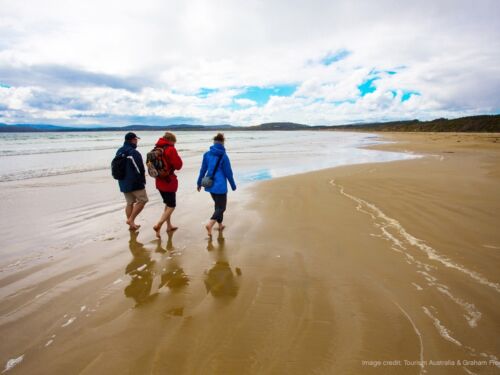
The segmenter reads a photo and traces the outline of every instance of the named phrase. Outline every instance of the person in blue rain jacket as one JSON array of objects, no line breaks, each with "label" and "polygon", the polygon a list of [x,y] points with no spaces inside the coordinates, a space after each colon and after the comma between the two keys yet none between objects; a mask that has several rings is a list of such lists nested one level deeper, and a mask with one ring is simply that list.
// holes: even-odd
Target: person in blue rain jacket
[{"label": "person in blue rain jacket", "polygon": [[[227,182],[229,182],[232,190],[235,191],[236,187],[230,162],[224,146],[225,139],[224,134],[218,133],[213,139],[214,144],[210,148],[204,155],[197,182],[197,190],[200,191],[202,186],[202,179],[206,176],[210,176],[214,179],[211,187],[205,187],[205,191],[209,192],[214,202],[214,212],[205,228],[210,238],[212,235],[212,230],[215,224],[218,223],[218,230],[221,231],[226,227],[222,224],[223,220],[223,215],[226,209],[227,203],[227,195],[228,191]],[[220,161],[214,174],[215,168],[220,157]]]}]

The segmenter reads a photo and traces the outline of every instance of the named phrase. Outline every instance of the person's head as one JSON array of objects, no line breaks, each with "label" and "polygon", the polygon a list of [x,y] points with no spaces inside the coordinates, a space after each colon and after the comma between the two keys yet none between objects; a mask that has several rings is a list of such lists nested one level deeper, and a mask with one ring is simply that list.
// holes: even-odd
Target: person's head
[{"label": "person's head", "polygon": [[171,142],[175,144],[176,142],[176,138],[175,134],[174,134],[170,132],[166,132],[163,136],[163,140],[164,139]]},{"label": "person's head", "polygon": [[218,133],[213,139],[214,143],[217,143],[224,144],[225,140],[224,134],[222,133]]},{"label": "person's head", "polygon": [[125,136],[125,141],[128,142],[135,144],[137,144],[139,138],[136,134],[132,132],[128,132]]}]

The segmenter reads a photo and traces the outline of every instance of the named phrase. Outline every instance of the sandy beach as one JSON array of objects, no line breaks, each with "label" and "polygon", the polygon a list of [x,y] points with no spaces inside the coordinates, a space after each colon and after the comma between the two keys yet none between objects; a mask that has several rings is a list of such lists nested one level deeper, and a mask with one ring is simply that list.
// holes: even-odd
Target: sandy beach
[{"label": "sandy beach", "polygon": [[[500,232],[500,134],[384,133],[379,136],[394,142],[370,148],[423,155],[417,159],[340,167],[259,182],[230,197],[225,235],[208,240],[201,228],[212,207],[206,194],[190,194],[179,206],[174,218],[181,229],[156,241],[152,227],[162,207],[155,197],[139,220],[142,227],[136,234],[128,232],[116,207],[117,221],[107,235],[92,239],[92,223],[81,228],[90,233],[88,241],[69,251],[46,255],[27,267],[5,264],[0,275],[0,362],[8,374],[432,374],[497,374],[500,370],[500,298]],[[115,207],[95,207],[104,212]],[[75,211],[75,216],[90,213]]]}]

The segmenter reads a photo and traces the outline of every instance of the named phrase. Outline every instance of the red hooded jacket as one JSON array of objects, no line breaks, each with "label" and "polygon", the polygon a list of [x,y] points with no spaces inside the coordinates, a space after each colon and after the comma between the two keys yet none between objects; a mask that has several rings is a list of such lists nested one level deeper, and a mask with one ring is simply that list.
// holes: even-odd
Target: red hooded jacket
[{"label": "red hooded jacket", "polygon": [[178,182],[177,177],[174,173],[174,170],[181,170],[183,163],[173,143],[164,139],[160,137],[156,144],[157,147],[165,147],[164,153],[164,157],[169,167],[173,169],[169,177],[169,182],[167,179],[158,177],[156,179],[156,188],[163,192],[176,192],[178,188]]}]

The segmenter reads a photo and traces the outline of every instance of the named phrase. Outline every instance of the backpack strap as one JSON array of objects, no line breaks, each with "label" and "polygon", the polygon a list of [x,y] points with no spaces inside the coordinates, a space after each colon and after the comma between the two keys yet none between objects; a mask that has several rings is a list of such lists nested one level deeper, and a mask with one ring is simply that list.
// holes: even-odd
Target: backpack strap
[{"label": "backpack strap", "polygon": [[173,170],[170,166],[170,164],[167,159],[166,154],[165,152],[170,145],[167,144],[167,145],[161,147],[162,149],[162,158],[164,165],[164,167],[169,166],[168,170],[166,171],[167,173],[167,175],[171,175]]},{"label": "backpack strap", "polygon": [[223,158],[223,155],[221,155],[218,159],[215,166],[212,174],[212,178],[214,177],[218,168],[222,158]]}]

